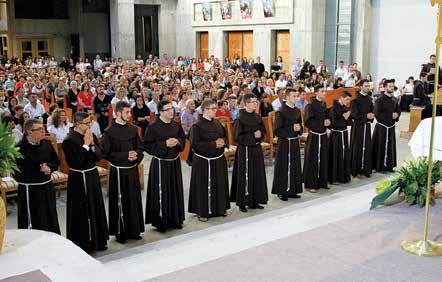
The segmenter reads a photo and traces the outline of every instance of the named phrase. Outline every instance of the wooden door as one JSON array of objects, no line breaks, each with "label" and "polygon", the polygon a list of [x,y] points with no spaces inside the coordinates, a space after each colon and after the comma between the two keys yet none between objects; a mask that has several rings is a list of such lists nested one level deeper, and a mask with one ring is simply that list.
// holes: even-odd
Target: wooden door
[{"label": "wooden door", "polygon": [[247,31],[249,32],[243,32],[243,36],[242,41],[243,42],[242,49],[242,57],[245,57],[249,59],[253,58],[253,32],[251,31]]},{"label": "wooden door", "polygon": [[231,60],[237,55],[242,59],[243,57],[252,58],[253,56],[253,31],[237,31],[233,32],[228,32],[228,56]]},{"label": "wooden door", "polygon": [[199,39],[200,41],[200,58],[205,59],[209,57],[209,53],[208,42],[209,41],[208,32],[201,32],[200,35]]},{"label": "wooden door", "polygon": [[228,37],[228,56],[231,61],[236,55],[242,57],[242,32],[229,32]]},{"label": "wooden door", "polygon": [[290,35],[289,31],[277,31],[276,36],[276,57],[281,56],[284,64],[284,71],[285,71],[289,70],[290,62]]},{"label": "wooden door", "polygon": [[17,48],[19,57],[24,60],[29,57],[34,58],[38,56],[47,56],[53,54],[52,49],[52,39],[48,38],[17,38]]}]

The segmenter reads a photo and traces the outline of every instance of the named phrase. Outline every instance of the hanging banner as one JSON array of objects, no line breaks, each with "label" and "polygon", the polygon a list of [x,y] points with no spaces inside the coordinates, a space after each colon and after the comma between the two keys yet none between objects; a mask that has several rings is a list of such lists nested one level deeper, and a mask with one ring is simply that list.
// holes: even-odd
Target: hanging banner
[{"label": "hanging banner", "polygon": [[273,0],[263,0],[263,7],[264,17],[268,18],[269,17],[273,17],[274,15],[274,5]]},{"label": "hanging banner", "polygon": [[252,17],[252,13],[251,0],[240,0],[240,6],[241,18],[244,19],[251,19]]}]

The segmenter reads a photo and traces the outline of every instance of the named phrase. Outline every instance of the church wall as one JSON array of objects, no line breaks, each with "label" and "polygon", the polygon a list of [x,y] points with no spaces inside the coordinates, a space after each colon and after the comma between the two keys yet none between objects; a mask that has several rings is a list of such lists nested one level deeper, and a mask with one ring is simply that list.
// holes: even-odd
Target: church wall
[{"label": "church wall", "polygon": [[[198,56],[199,50],[197,50],[198,42],[197,32],[207,31],[209,35],[209,54],[220,58],[227,57],[227,32],[232,31],[253,31],[253,57],[260,56],[267,69],[275,61],[275,34],[277,30],[288,30],[290,34],[290,61],[284,64],[292,65],[297,57],[305,58],[316,62],[323,58],[324,50],[324,40],[325,0],[282,0],[274,1],[273,12],[273,17],[265,17],[263,10],[263,1],[252,1],[251,18],[242,20],[240,9],[240,0],[230,1],[232,14],[232,19],[222,20],[220,8],[222,1],[180,0],[177,7],[177,15],[181,20],[177,24],[177,46],[187,46],[182,49],[184,55]],[[212,19],[204,21],[203,12],[203,3],[211,3],[212,13]]]},{"label": "church wall", "polygon": [[403,85],[405,80],[411,75],[418,77],[420,69],[420,65],[427,62],[429,55],[435,52],[434,40],[436,36],[437,24],[437,9],[430,6],[430,1],[406,0],[372,0],[373,23],[372,30],[370,62],[370,70],[376,83],[384,77],[389,78],[396,78],[397,84]]}]

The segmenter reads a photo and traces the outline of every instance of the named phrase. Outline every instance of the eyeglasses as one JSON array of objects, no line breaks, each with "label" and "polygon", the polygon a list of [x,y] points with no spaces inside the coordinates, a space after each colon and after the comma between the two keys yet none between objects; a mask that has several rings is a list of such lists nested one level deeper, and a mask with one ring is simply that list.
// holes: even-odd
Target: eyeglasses
[{"label": "eyeglasses", "polygon": [[38,127],[40,128],[34,128],[29,131],[35,132],[40,131],[40,132],[44,132],[44,128],[42,127]]},{"label": "eyeglasses", "polygon": [[216,110],[218,108],[214,107],[209,107],[211,108],[207,108],[207,110]]},{"label": "eyeglasses", "polygon": [[79,124],[89,125],[93,122],[91,121],[87,122],[80,122]]},{"label": "eyeglasses", "polygon": [[173,110],[173,108],[168,108],[166,109],[161,110],[164,112]]}]

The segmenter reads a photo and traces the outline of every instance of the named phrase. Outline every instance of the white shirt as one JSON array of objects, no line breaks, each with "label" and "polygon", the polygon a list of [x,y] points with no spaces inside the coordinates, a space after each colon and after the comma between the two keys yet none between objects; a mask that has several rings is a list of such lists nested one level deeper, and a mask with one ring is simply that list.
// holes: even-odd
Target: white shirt
[{"label": "white shirt", "polygon": [[42,104],[41,103],[37,103],[35,109],[30,102],[24,107],[24,111],[28,113],[30,116],[30,118],[38,118],[42,116],[45,112],[45,110]]},{"label": "white shirt", "polygon": [[23,136],[23,135],[19,128],[13,128],[12,131],[12,136],[14,137],[15,143],[16,144],[17,144],[22,140]]},{"label": "white shirt", "polygon": [[149,109],[150,112],[154,112],[156,116],[158,114],[157,103],[154,102],[154,100],[152,100],[146,104]]},{"label": "white shirt", "polygon": [[[428,157],[430,145],[431,122],[431,118],[428,118],[421,121],[412,136],[408,144],[410,147],[412,155],[415,159],[424,156]],[[439,160],[437,161],[442,161],[442,134],[436,134],[442,131],[442,117],[436,117],[435,122],[435,131],[433,153],[433,157],[434,161]]]},{"label": "white shirt", "polygon": [[282,80],[282,82],[279,78],[275,83],[275,87],[276,89],[285,88],[287,84],[287,80]]},{"label": "white shirt", "polygon": [[[129,103],[129,101],[127,97],[126,96],[122,99],[117,98],[119,97],[114,96],[111,101],[111,105],[116,105],[118,102],[123,101]],[[114,110],[113,113],[113,117],[116,118],[116,115]]]},{"label": "white shirt", "polygon": [[47,129],[48,133],[54,135],[57,141],[57,144],[62,143],[66,137],[69,132],[71,126],[73,125],[70,123],[65,124],[67,125],[60,126],[57,128],[53,125],[49,126]]},{"label": "white shirt", "polygon": [[346,88],[347,87],[353,87],[355,86],[355,82],[354,78],[350,78],[346,80],[344,84]]},{"label": "white shirt", "polygon": [[338,67],[335,72],[335,77],[342,78],[342,79],[347,78],[348,74],[348,72],[346,68],[340,68]]},{"label": "white shirt", "polygon": [[97,122],[94,120],[92,120],[91,125],[91,130],[94,135],[98,138],[101,138],[101,132],[98,122]]},{"label": "white shirt", "polygon": [[279,109],[282,105],[282,104],[279,98],[275,99],[272,103],[272,106],[274,111],[278,111]]}]

